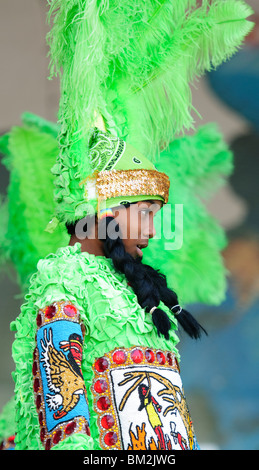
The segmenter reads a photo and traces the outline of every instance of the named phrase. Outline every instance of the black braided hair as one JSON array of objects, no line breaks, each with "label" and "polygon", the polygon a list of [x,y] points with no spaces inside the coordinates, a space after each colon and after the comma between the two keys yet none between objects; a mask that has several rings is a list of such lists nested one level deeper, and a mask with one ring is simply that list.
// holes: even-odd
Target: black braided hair
[{"label": "black braided hair", "polygon": [[[119,226],[117,223],[115,229],[117,237],[110,238],[108,232],[109,223],[115,220],[113,217],[106,217],[99,221],[99,225],[98,229],[99,235],[99,239],[103,241],[105,256],[111,259],[116,270],[124,274],[126,278],[136,295],[140,306],[148,313],[153,308],[152,319],[159,336],[162,335],[168,340],[171,327],[171,322],[166,312],[160,308],[153,309],[154,306],[158,306],[161,300],[176,315],[179,323],[188,335],[192,338],[196,339],[200,338],[202,331],[207,334],[203,327],[197,321],[187,310],[179,308],[175,308],[179,303],[176,293],[172,289],[168,288],[165,275],[154,269],[149,265],[142,263],[140,258],[135,259],[130,254],[126,252],[120,232]],[[67,224],[68,233],[72,235],[75,233],[75,225]]]}]

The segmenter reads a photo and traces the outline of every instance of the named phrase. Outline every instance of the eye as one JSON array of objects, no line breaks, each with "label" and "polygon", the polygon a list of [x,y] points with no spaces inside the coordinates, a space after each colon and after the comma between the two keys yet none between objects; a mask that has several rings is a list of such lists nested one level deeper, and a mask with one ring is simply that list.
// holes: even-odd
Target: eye
[{"label": "eye", "polygon": [[148,215],[149,213],[149,209],[142,209],[141,208],[140,213],[144,215]]}]

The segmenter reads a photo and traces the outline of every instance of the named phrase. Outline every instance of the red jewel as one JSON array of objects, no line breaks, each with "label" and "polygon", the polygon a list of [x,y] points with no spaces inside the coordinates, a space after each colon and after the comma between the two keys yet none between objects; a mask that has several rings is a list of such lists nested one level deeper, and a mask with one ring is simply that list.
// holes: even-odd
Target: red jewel
[{"label": "red jewel", "polygon": [[98,393],[102,393],[106,391],[108,387],[108,385],[106,381],[101,379],[99,380],[97,380],[94,385],[94,390]]},{"label": "red jewel", "polygon": [[117,434],[111,431],[107,433],[106,434],[104,437],[104,441],[106,445],[110,446],[115,445],[118,439]]},{"label": "red jewel", "polygon": [[170,352],[167,354],[167,358],[169,365],[172,365],[173,363],[173,357],[171,353]]},{"label": "red jewel", "polygon": [[36,405],[37,409],[39,409],[41,405],[42,400],[41,395],[37,395],[36,400]]},{"label": "red jewel", "polygon": [[104,397],[100,397],[97,402],[97,407],[102,411],[103,411],[107,410],[110,406],[111,405],[110,401],[108,397],[102,396]]},{"label": "red jewel", "polygon": [[44,440],[45,434],[45,428],[41,428],[40,435],[41,442],[45,441]]},{"label": "red jewel", "polygon": [[32,369],[33,375],[36,375],[38,368],[37,362],[35,361],[34,360]]},{"label": "red jewel", "polygon": [[51,319],[55,316],[56,310],[56,309],[55,305],[51,305],[47,307],[46,306],[45,313],[45,317],[49,319]]},{"label": "red jewel", "polygon": [[91,435],[90,430],[90,428],[88,422],[87,422],[85,426],[85,431],[88,436],[90,436]]},{"label": "red jewel", "polygon": [[146,360],[150,363],[152,363],[155,359],[155,355],[153,351],[149,349],[150,350],[146,350],[145,354]]},{"label": "red jewel", "polygon": [[37,354],[37,348],[35,348],[33,352],[33,360],[36,360]]},{"label": "red jewel", "polygon": [[98,359],[95,363],[95,369],[99,372],[103,372],[107,369],[109,365],[108,360],[104,357],[102,357]]},{"label": "red jewel", "polygon": [[136,349],[131,352],[131,357],[133,361],[133,362],[137,363],[141,363],[143,360],[143,354],[141,350],[140,349]]},{"label": "red jewel", "polygon": [[33,388],[34,388],[34,392],[35,392],[37,393],[39,389],[40,385],[40,382],[38,378],[35,378]]},{"label": "red jewel", "polygon": [[43,414],[41,411],[39,414],[39,423],[41,427],[43,424]]},{"label": "red jewel", "polygon": [[106,415],[102,417],[101,422],[102,427],[106,429],[110,429],[114,424],[114,419],[112,415]]},{"label": "red jewel", "polygon": [[57,430],[53,438],[53,444],[56,444],[61,440],[62,432],[59,428],[59,430]]},{"label": "red jewel", "polygon": [[65,429],[65,434],[69,435],[73,433],[76,427],[76,423],[75,422],[72,422],[68,423],[68,424]]},{"label": "red jewel", "polygon": [[36,323],[39,328],[42,324],[42,318],[40,313],[39,312],[36,318]]},{"label": "red jewel", "polygon": [[14,443],[15,437],[15,435],[12,436],[11,435],[8,439],[8,442],[13,443]]},{"label": "red jewel", "polygon": [[122,350],[118,350],[114,352],[113,357],[113,361],[117,364],[122,364],[126,362],[127,357],[124,351]]},{"label": "red jewel", "polygon": [[51,446],[51,442],[52,443],[50,438],[48,439],[47,440],[45,444],[45,448],[46,450],[50,450]]},{"label": "red jewel", "polygon": [[157,352],[156,356],[157,360],[161,365],[165,364],[166,360],[165,355],[161,352]]},{"label": "red jewel", "polygon": [[70,304],[68,304],[63,306],[63,310],[66,315],[66,316],[70,317],[74,317],[77,313],[77,309],[74,305]]}]

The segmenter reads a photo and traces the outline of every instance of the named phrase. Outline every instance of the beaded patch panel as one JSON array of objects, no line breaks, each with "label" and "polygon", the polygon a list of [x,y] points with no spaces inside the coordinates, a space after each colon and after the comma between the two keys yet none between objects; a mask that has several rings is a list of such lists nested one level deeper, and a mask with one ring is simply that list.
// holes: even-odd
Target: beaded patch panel
[{"label": "beaded patch panel", "polygon": [[89,413],[85,388],[81,371],[81,358],[83,339],[83,329],[80,324],[79,310],[70,302],[60,301],[39,310],[36,320],[38,328],[37,335],[37,345],[33,354],[33,384],[36,406],[40,427],[40,440],[47,451],[73,433],[83,433],[90,436],[89,419]]},{"label": "beaded patch panel", "polygon": [[190,449],[195,447],[196,443],[182,387],[179,371],[179,366],[175,355],[169,351],[164,351],[137,346],[130,348],[116,348],[97,359],[93,365],[94,379],[91,388],[94,398],[94,407],[98,417],[98,424],[100,432],[100,445],[102,449],[121,450],[153,450]]}]

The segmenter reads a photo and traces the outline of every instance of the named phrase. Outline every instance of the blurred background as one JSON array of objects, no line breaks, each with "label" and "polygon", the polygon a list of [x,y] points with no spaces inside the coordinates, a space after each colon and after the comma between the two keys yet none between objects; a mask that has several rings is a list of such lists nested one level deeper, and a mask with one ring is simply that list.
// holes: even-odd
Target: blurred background
[{"label": "blurred background", "polygon": [[[259,196],[258,192],[259,168],[259,0],[246,0],[254,8],[257,25],[244,46],[232,59],[199,81],[193,89],[193,104],[203,118],[196,120],[196,126],[215,121],[234,153],[235,169],[226,186],[219,191],[210,202],[208,208],[221,223],[227,232],[229,243],[224,252],[225,265],[229,271],[229,283],[226,299],[222,305],[213,308],[205,305],[188,306],[208,331],[209,336],[197,342],[189,341],[184,335],[180,338],[181,372],[184,386],[201,449],[259,450],[259,349],[258,345],[259,323]],[[45,38],[48,28],[46,21],[46,0],[0,0],[0,62],[1,66],[0,107],[0,135],[6,132],[14,125],[19,125],[21,112],[29,111],[50,120],[56,121],[59,97],[59,84],[57,79],[48,81],[48,62]],[[11,279],[2,273],[0,281],[0,310],[1,314],[0,353],[0,410],[13,393],[13,384],[11,373],[14,367],[11,356],[13,336],[9,328],[10,322],[17,317],[22,300],[14,273]],[[10,176],[5,167],[1,165],[0,178],[0,192],[5,194]]]}]

